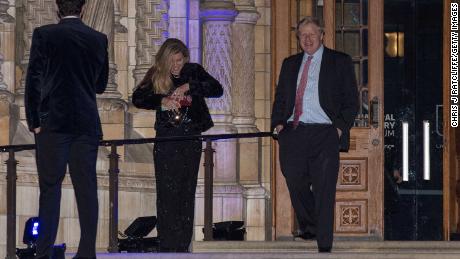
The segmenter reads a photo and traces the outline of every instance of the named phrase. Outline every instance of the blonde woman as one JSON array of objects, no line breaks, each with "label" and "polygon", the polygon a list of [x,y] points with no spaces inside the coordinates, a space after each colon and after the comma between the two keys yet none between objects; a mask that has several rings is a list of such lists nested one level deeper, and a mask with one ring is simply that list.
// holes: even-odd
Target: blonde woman
[{"label": "blonde woman", "polygon": [[[204,70],[201,65],[189,62],[189,52],[184,43],[177,39],[170,38],[163,43],[158,52],[155,63],[149,70],[142,81],[136,88],[133,94],[132,101],[137,108],[156,110],[156,117],[155,128],[157,137],[173,136],[198,135],[212,127],[213,123],[204,98],[219,97],[224,93],[221,84]],[[154,159],[157,193],[157,211],[158,221],[157,228],[160,241],[160,252],[188,252],[193,232],[194,202],[202,145],[201,141],[175,141],[173,142],[160,142],[154,144]]]}]

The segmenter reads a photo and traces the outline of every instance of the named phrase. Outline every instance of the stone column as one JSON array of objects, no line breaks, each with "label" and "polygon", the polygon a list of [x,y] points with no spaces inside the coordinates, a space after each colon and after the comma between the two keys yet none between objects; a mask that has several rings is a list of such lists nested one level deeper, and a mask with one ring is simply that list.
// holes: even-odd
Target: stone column
[{"label": "stone column", "polygon": [[177,38],[184,42],[189,47],[189,43],[188,41],[189,37],[188,32],[188,14],[189,10],[188,5],[188,0],[170,0],[169,17],[169,29],[168,29],[170,37]]},{"label": "stone column", "polygon": [[[233,34],[233,69],[232,80],[233,84],[232,91],[232,98],[233,102],[232,109],[233,120],[232,121],[239,133],[248,133],[259,132],[255,124],[255,67],[254,63],[255,55],[255,49],[254,45],[255,35],[255,24],[260,17],[254,5],[254,0],[235,0],[238,13],[232,28]],[[249,138],[247,139],[239,139],[237,147],[238,170],[239,182],[244,185],[254,185],[258,187],[260,183],[259,179],[260,154],[259,139],[255,138]]]},{"label": "stone column", "polygon": [[7,145],[12,144],[10,140],[12,136],[11,128],[12,116],[12,109],[11,105],[13,101],[14,97],[13,96],[9,91],[2,89],[0,89],[0,132],[3,134],[0,134],[0,145]]},{"label": "stone column", "polygon": [[[233,122],[239,133],[251,133],[259,131],[255,124],[255,26],[260,16],[255,7],[255,0],[235,0],[236,7],[238,14],[233,25],[233,65],[234,69],[232,78],[233,82],[232,95],[233,104],[232,108]],[[267,217],[268,194],[261,182],[262,164],[262,149],[261,140],[254,138],[247,139],[239,139],[237,144],[238,176],[238,180],[244,189],[243,197],[244,203],[244,210],[243,214],[247,232],[246,236],[246,240],[267,240]]]},{"label": "stone column", "polygon": [[[215,126],[206,133],[213,134],[238,133],[232,122],[232,75],[233,71],[232,56],[232,23],[237,13],[232,0],[218,1],[207,0],[201,2],[200,10],[200,14],[203,26],[203,65],[207,71],[219,81],[223,87],[223,96],[219,98],[213,98],[207,99],[207,101]],[[216,182],[234,183],[237,181],[236,162],[236,140],[227,140],[225,141],[215,141],[213,146],[216,150],[215,170],[215,174],[214,178]]]},{"label": "stone column", "polygon": [[[49,24],[57,23],[56,7],[55,0],[43,0],[39,1],[33,0],[23,0],[23,6],[22,4],[24,26],[23,31],[22,62],[21,60],[22,76],[21,81],[15,92],[21,97],[24,93],[25,89],[25,78],[27,71],[28,64],[29,60],[32,35],[34,28],[44,25]],[[19,98],[16,102],[20,102],[22,107],[23,98]]]},{"label": "stone column", "polygon": [[113,0],[88,0],[86,4],[83,16],[83,20],[86,24],[94,29],[107,35],[108,41],[109,65],[109,75],[108,84],[106,90],[102,96],[104,98],[120,98],[121,94],[117,88],[118,88],[115,77],[117,72],[116,67],[114,60],[114,35],[115,9]]},{"label": "stone column", "polygon": [[168,19],[169,0],[137,0],[136,13],[136,67],[133,72],[133,75],[135,79],[135,85],[137,85],[142,79],[149,68],[154,64],[155,56],[161,45],[168,37],[169,17]]},{"label": "stone column", "polygon": [[200,5],[199,0],[188,0],[189,7],[188,22],[188,45],[190,53],[190,61],[201,64],[202,57],[201,48],[202,50],[201,34],[200,11]]},{"label": "stone column", "polygon": [[213,114],[213,119],[216,125],[212,132],[217,133],[236,133],[236,129],[232,124],[232,76],[233,72],[232,53],[232,29],[231,25],[237,14],[233,1],[229,0],[216,1],[214,0],[206,0],[201,2],[201,13],[200,14],[203,26],[203,64],[207,71],[217,79],[222,85],[224,89],[224,93],[222,97],[208,100],[208,105]]},{"label": "stone column", "polygon": [[[14,40],[15,28],[14,17],[8,14],[7,11],[9,7],[9,2],[4,0],[0,0],[0,133],[0,145],[6,145],[11,144],[10,140],[11,134],[11,104],[13,101],[13,96],[9,90],[7,85],[14,86],[14,57],[15,47]],[[7,74],[7,79],[3,76]]]},{"label": "stone column", "polygon": [[[202,26],[203,57],[202,62],[204,68],[222,84],[224,92],[222,97],[206,99],[208,104],[215,126],[205,134],[211,134],[238,133],[232,122],[232,75],[233,71],[232,54],[232,24],[237,14],[234,4],[232,0],[206,0],[200,2],[200,15]],[[214,172],[213,221],[243,220],[243,190],[237,180],[237,148],[235,140],[213,141],[213,148],[215,149]],[[202,235],[199,230],[202,226],[203,222],[203,215],[201,210],[197,210],[197,216],[195,232],[195,237],[198,241]],[[201,184],[197,190],[197,208],[203,208],[199,205],[203,203],[203,189]]]},{"label": "stone column", "polygon": [[[109,68],[109,75],[107,87],[104,93],[97,98],[98,109],[101,121],[104,137],[104,139],[123,139],[125,136],[125,112],[127,109],[127,103],[121,99],[122,95],[118,89],[117,80],[116,82],[117,67],[115,63],[115,55],[114,51],[115,47],[115,5],[114,0],[87,0],[83,15],[83,19],[84,23],[96,30],[103,33],[107,36],[108,40]],[[118,151],[121,155],[120,160],[124,160],[124,146],[118,148]]]},{"label": "stone column", "polygon": [[[255,124],[255,26],[260,16],[255,7],[254,0],[235,0],[236,7],[238,14],[233,25],[233,62],[234,66],[232,96],[234,101],[232,108],[233,122],[239,133],[251,133],[259,131]],[[244,202],[244,218],[247,233],[246,240],[267,240],[267,213],[270,213],[267,209],[269,194],[261,184],[261,174],[262,170],[261,163],[262,153],[261,142],[256,138],[251,139],[238,139],[238,169],[239,182],[244,188],[243,198]]]},{"label": "stone column", "polygon": [[233,73],[232,82],[233,80],[232,95],[233,104],[232,107],[233,123],[236,127],[239,133],[258,132],[257,128],[254,123],[255,121],[255,109],[254,105],[255,101],[255,64],[254,66],[255,54],[254,42],[255,36],[255,25],[260,16],[256,10],[254,4],[254,0],[236,0],[236,8],[238,12],[233,25]]},{"label": "stone column", "polygon": [[120,0],[114,0],[114,29],[116,33],[127,33],[128,31],[126,27],[120,23],[121,16],[120,5]]},{"label": "stone column", "polygon": [[[4,62],[4,58],[2,54],[0,52],[0,91],[5,91],[7,90],[7,86],[5,82],[4,81],[2,71],[2,66]],[[0,40],[0,46],[1,44],[1,38]]]}]

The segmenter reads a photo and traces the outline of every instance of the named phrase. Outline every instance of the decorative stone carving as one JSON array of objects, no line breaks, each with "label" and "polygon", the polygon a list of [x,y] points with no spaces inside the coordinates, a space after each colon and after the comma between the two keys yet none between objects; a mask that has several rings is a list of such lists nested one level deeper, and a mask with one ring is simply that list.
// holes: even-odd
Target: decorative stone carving
[{"label": "decorative stone carving", "polygon": [[16,90],[16,94],[24,94],[25,86],[25,77],[27,70],[29,60],[32,35],[34,28],[48,24],[57,23],[56,7],[55,0],[23,0],[24,20],[24,28],[22,36],[23,36],[23,57],[21,62],[22,72],[22,77],[21,82],[19,86]]},{"label": "decorative stone carving", "polygon": [[0,89],[0,103],[12,103],[14,99],[13,95],[8,91],[3,89]]},{"label": "decorative stone carving", "polygon": [[268,199],[270,198],[270,194],[266,189],[261,186],[257,185],[249,185],[244,187],[244,194],[243,194],[246,199]]},{"label": "decorative stone carving", "polygon": [[109,65],[109,76],[107,88],[102,96],[108,98],[121,98],[121,93],[117,91],[117,86],[115,78],[116,74],[116,66],[114,62],[114,15],[115,9],[113,0],[89,0],[86,4],[83,16],[83,20],[86,24],[94,29],[107,35],[108,41]]},{"label": "decorative stone carving", "polygon": [[[7,86],[5,82],[3,81],[2,66],[4,62],[4,58],[2,54],[0,52],[0,90],[6,90],[7,88]],[[1,45],[1,40],[0,43]]]},{"label": "decorative stone carving", "polygon": [[225,91],[222,98],[208,100],[209,107],[218,114],[226,114],[230,116],[232,103],[231,92],[232,83],[231,78],[233,68],[231,52],[232,48],[231,39],[232,41],[232,34],[231,25],[237,13],[234,8],[234,4],[230,1],[223,1],[219,3],[211,1],[203,1],[201,8],[201,17],[203,24],[203,47],[204,57],[203,62],[205,67],[222,85]]},{"label": "decorative stone carving", "polygon": [[233,103],[232,107],[233,123],[241,133],[252,132],[256,132],[258,128],[254,125],[255,119],[255,67],[254,63],[255,57],[255,48],[254,43],[255,33],[254,31],[255,25],[260,16],[256,10],[254,4],[254,0],[240,0],[236,2],[236,8],[238,12],[233,25],[233,79],[232,96]]},{"label": "decorative stone carving", "polygon": [[149,68],[153,65],[155,60],[154,58],[161,45],[168,37],[169,18],[168,18],[169,0],[137,0],[136,11],[136,67],[133,72],[135,80],[135,85],[137,85],[142,79]]},{"label": "decorative stone carving", "polygon": [[[119,98],[104,98],[104,96],[97,98],[97,104],[101,122],[103,125],[107,125],[112,124],[119,125],[116,127],[123,127],[125,120],[125,113],[128,108],[128,104],[123,100]],[[119,131],[117,135],[113,135],[115,132],[108,130],[110,131],[104,132],[104,135],[109,135],[113,138],[124,138]]]},{"label": "decorative stone carving", "polygon": [[128,31],[126,27],[120,23],[121,16],[120,7],[120,0],[114,0],[114,29],[116,33],[127,33]]},{"label": "decorative stone carving", "polygon": [[110,112],[114,111],[119,112],[126,112],[128,107],[127,103],[125,101],[121,100],[117,100],[115,101],[110,99],[104,98],[98,98],[97,102],[98,108],[99,111],[103,111]]},{"label": "decorative stone carving", "polygon": [[208,72],[216,78],[222,85],[224,89],[224,93],[222,97],[208,100],[208,104],[213,113],[220,115],[218,119],[225,121],[223,122],[231,121],[232,95],[231,97],[233,67],[232,60],[232,31],[231,24],[234,20],[237,12],[232,1],[203,1],[201,4],[201,11],[200,15],[203,23],[203,63]]},{"label": "decorative stone carving", "polygon": [[231,24],[228,22],[214,22],[211,24],[205,24],[204,27],[204,65],[209,73],[211,74],[222,84],[224,92],[222,98],[210,99],[208,101],[210,108],[220,114],[231,114],[231,108],[232,102],[231,89],[232,83],[231,79],[232,71],[231,44]]},{"label": "decorative stone carving", "polygon": [[15,21],[14,17],[13,17],[7,13],[7,11],[9,8],[9,1],[7,0],[0,0],[0,23],[12,23]]}]

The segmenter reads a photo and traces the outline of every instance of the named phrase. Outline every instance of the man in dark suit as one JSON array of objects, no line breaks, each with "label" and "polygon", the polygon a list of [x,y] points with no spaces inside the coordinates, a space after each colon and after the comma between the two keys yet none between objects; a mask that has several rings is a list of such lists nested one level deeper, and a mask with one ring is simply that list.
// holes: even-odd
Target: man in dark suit
[{"label": "man in dark suit", "polygon": [[67,163],[74,188],[79,216],[81,236],[76,258],[95,258],[95,250],[98,214],[96,164],[98,147],[102,134],[95,93],[102,94],[107,86],[108,70],[107,37],[87,26],[81,21],[80,16],[86,0],[56,0],[60,20],[58,24],[46,25],[35,29],[33,33],[29,64],[26,78],[25,105],[27,121],[30,130],[35,133],[37,165],[40,191],[39,216],[40,221],[37,245],[36,258],[50,258],[58,229],[62,181],[65,175]]},{"label": "man in dark suit", "polygon": [[334,218],[334,207],[339,164],[339,149],[347,152],[349,145],[349,131],[352,126],[358,110],[358,99],[357,86],[351,58],[347,55],[327,48],[322,45],[323,32],[317,19],[312,17],[306,17],[297,24],[297,37],[303,52],[286,58],[283,62],[276,91],[272,113],[271,126],[278,140],[280,165],[290,193],[291,201],[299,223],[300,237],[307,239],[317,238],[319,252],[330,252],[332,247]]}]

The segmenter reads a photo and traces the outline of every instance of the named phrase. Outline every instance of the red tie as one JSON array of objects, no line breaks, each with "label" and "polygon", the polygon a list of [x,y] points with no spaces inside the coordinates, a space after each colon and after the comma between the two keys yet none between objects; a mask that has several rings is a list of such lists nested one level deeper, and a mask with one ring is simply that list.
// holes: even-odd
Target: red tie
[{"label": "red tie", "polygon": [[293,127],[295,128],[297,127],[299,123],[299,119],[303,111],[302,112],[303,102],[303,98],[307,84],[308,78],[308,72],[313,56],[308,56],[308,58],[304,66],[303,71],[302,73],[299,87],[297,88],[294,113]]}]

